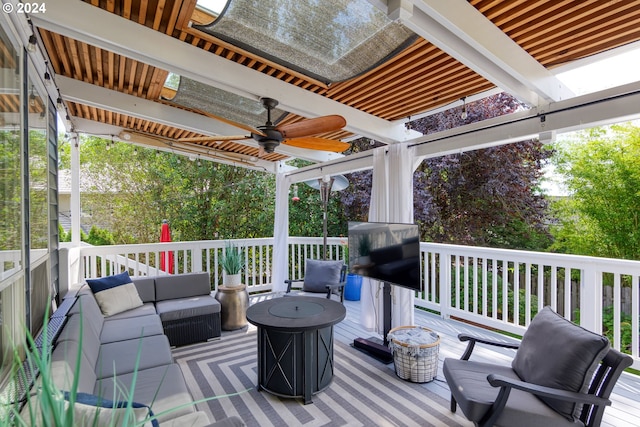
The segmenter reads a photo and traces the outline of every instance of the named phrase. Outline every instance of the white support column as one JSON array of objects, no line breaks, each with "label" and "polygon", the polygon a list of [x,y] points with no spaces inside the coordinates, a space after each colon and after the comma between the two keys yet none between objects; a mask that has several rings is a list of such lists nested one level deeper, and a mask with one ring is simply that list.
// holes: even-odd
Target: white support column
[{"label": "white support column", "polygon": [[71,226],[72,238],[71,243],[75,246],[80,246],[81,241],[80,236],[81,207],[80,200],[80,165],[79,142],[79,136],[76,132],[71,135],[71,195],[70,199],[71,217]]}]

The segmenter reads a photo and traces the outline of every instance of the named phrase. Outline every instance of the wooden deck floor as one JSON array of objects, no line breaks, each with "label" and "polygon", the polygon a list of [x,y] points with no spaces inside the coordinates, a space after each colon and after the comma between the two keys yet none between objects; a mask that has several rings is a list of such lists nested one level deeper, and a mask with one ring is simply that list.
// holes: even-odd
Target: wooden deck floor
[{"label": "wooden deck floor", "polygon": [[[441,339],[439,354],[440,367],[436,380],[421,385],[427,389],[449,399],[449,390],[442,373],[442,361],[447,357],[459,358],[467,345],[456,338],[459,333],[464,332],[509,342],[515,340],[506,336],[461,322],[453,320],[445,320],[436,315],[420,310],[416,310],[415,317],[415,325],[425,327],[437,332]],[[624,372],[614,389],[611,399],[613,404],[605,410],[602,426],[629,427],[640,427],[640,377]],[[355,338],[362,337],[367,338],[373,335],[360,325],[360,303],[355,301],[345,301],[347,312],[346,318],[334,327],[334,338],[346,344],[351,344]],[[473,355],[473,360],[509,364],[515,352],[507,349],[499,349],[476,346]],[[270,297],[263,294],[260,298],[251,297],[251,303]],[[392,362],[388,369],[395,369]]]}]

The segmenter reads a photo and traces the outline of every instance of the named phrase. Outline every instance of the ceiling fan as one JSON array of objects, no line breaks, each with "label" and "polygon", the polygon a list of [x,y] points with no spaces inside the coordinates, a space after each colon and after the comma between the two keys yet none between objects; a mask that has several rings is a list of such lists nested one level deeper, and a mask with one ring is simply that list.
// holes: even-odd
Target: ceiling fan
[{"label": "ceiling fan", "polygon": [[267,121],[265,125],[259,126],[249,135],[219,136],[183,138],[178,140],[182,142],[205,142],[209,141],[216,142],[254,139],[260,145],[260,157],[265,153],[273,153],[276,147],[281,144],[310,149],[337,152],[342,152],[350,148],[350,144],[339,141],[316,137],[314,135],[339,130],[346,126],[346,120],[340,115],[328,115],[283,125],[274,125],[271,119],[271,112],[278,104],[277,100],[270,98],[261,98],[262,105],[267,111]]}]

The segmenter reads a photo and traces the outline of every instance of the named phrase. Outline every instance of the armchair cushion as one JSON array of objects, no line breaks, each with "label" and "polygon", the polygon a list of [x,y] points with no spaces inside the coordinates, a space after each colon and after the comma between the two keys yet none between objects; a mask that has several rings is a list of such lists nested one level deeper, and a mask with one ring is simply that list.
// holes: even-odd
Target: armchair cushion
[{"label": "armchair cushion", "polygon": [[[535,384],[577,392],[586,393],[596,368],[609,349],[609,343],[606,337],[591,332],[569,321],[553,311],[548,306],[536,315],[524,335],[519,349],[512,363],[512,368],[522,380]],[[544,402],[570,420],[579,417],[582,405],[541,397]]]},{"label": "armchair cushion", "polygon": [[302,290],[306,292],[311,292],[326,293],[327,291],[326,284],[336,284],[340,283],[341,270],[344,264],[343,261],[331,261],[307,259],[305,266],[305,273],[303,286]]}]

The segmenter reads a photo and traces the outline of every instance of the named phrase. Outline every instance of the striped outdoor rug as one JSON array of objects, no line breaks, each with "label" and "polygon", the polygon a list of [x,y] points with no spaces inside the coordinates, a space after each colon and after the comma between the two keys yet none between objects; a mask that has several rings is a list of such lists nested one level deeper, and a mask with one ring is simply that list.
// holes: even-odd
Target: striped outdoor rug
[{"label": "striped outdoor rug", "polygon": [[334,378],[330,386],[313,396],[313,403],[304,406],[301,399],[280,398],[263,391],[257,391],[256,351],[257,345],[256,334],[254,330],[223,335],[221,340],[174,349],[174,357],[182,369],[194,399],[240,393],[229,397],[222,397],[199,404],[197,408],[206,412],[212,421],[233,415],[240,417],[248,426],[459,426],[472,425],[461,416],[449,412],[449,402],[417,384],[402,380],[396,376],[392,365],[387,366],[348,346],[336,341],[334,347]]}]

